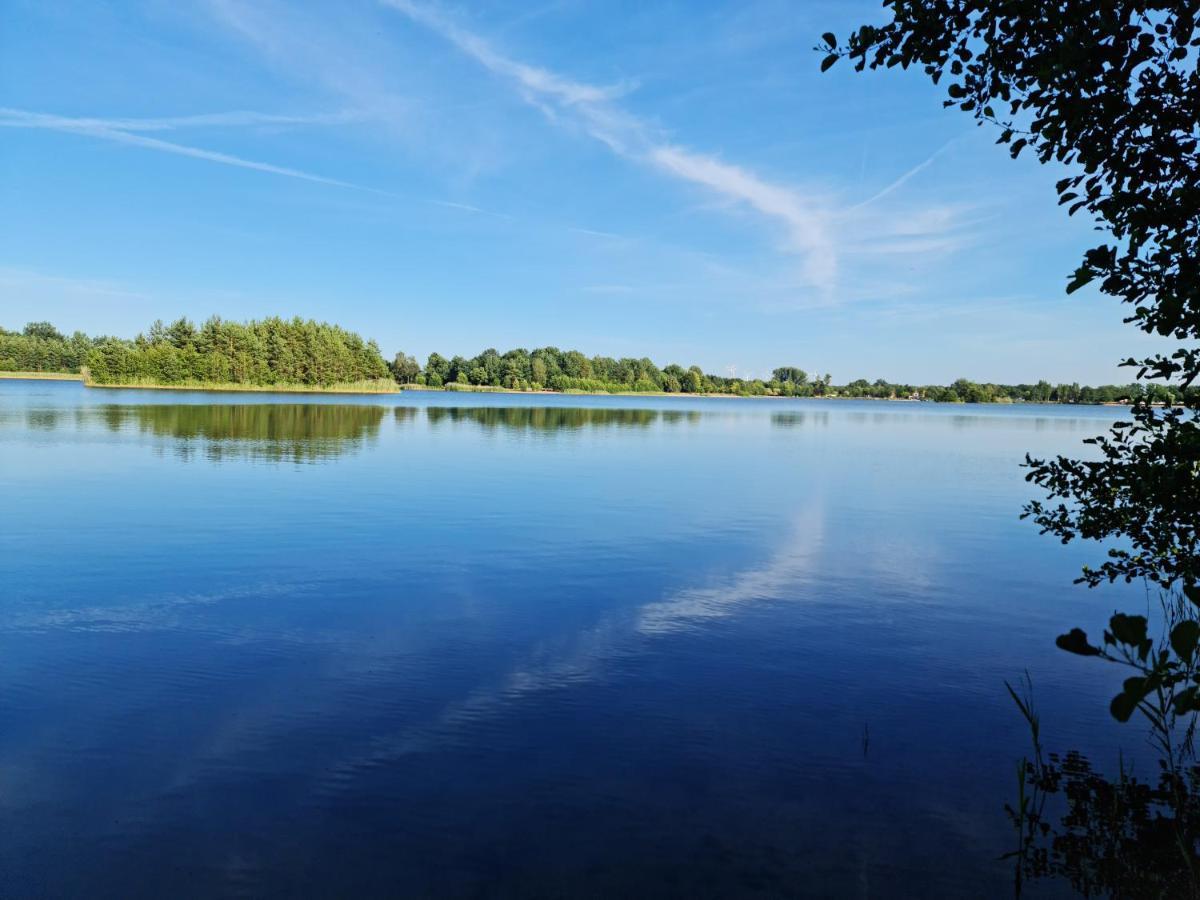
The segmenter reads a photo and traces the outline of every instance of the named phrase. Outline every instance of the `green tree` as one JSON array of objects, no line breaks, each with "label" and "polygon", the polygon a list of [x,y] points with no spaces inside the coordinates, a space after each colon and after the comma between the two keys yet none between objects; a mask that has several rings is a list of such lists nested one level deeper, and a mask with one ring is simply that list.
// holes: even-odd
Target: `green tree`
[{"label": "green tree", "polygon": [[198,330],[187,319],[180,319],[164,330],[159,322],[149,330],[154,340],[142,339],[126,343],[112,338],[94,342],[86,357],[92,380],[101,384],[144,382],[167,384],[229,382],[251,385],[287,385],[328,386],[338,383],[386,379],[390,373],[375,343],[334,325],[296,319],[287,321],[277,318],[241,323],[225,322],[214,316]]},{"label": "green tree", "polygon": [[780,382],[801,385],[807,382],[808,375],[804,370],[797,367],[788,366],[774,369],[772,373],[773,379]]},{"label": "green tree", "polygon": [[48,341],[65,341],[64,335],[60,332],[51,323],[42,321],[43,322],[29,322],[24,328],[22,333],[27,337],[35,338]]},{"label": "green tree", "polygon": [[395,356],[390,366],[391,371],[398,384],[412,384],[420,372],[420,366],[416,359],[399,351]]},{"label": "green tree", "polygon": [[[170,325],[166,330],[166,337],[173,346],[180,349],[191,344],[195,341],[197,334],[195,327],[192,322],[185,317],[181,317]],[[161,322],[155,324],[161,325]]]}]

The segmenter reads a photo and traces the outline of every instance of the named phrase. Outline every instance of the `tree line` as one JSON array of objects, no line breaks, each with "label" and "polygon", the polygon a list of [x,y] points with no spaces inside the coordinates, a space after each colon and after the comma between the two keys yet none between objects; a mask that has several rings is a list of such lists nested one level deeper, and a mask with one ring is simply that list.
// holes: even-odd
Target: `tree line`
[{"label": "tree line", "polygon": [[0,370],[52,372],[85,370],[90,381],[97,384],[172,385],[215,384],[331,387],[337,385],[380,383],[392,386],[391,374],[376,344],[335,325],[297,318],[286,320],[276,317],[242,323],[227,321],[214,316],[198,327],[183,317],[168,326],[157,320],[147,331],[130,340],[111,337],[89,338],[78,331],[69,339],[48,323],[30,323],[19,333],[0,330]]},{"label": "tree line", "polygon": [[161,320],[131,340],[107,336],[91,337],[77,330],[69,338],[48,322],[31,322],[20,331],[0,330],[0,371],[79,372],[85,369],[93,384],[173,385],[214,384],[327,387],[358,384],[377,388],[394,383],[431,388],[610,393],[712,394],[738,396],[839,397],[976,403],[1021,402],[1083,404],[1106,403],[1180,403],[1185,397],[1183,389],[1165,383],[1089,386],[1050,383],[994,384],[960,379],[949,385],[920,385],[861,379],[835,386],[829,374],[815,376],[796,366],[778,367],[766,378],[742,378],[705,373],[699,366],[667,365],[661,368],[648,358],[615,358],[550,347],[499,352],[490,348],[471,358],[431,353],[424,366],[403,352],[386,364],[376,343],[335,325],[310,320],[273,318],[239,323],[212,317],[198,327],[184,317],[166,326]]},{"label": "tree line", "polygon": [[30,322],[20,331],[8,331],[0,326],[0,371],[16,371],[62,373],[77,373],[86,363],[86,357],[100,339],[93,339],[78,330],[68,338],[49,322]]},{"label": "tree line", "polygon": [[1085,404],[1145,401],[1155,403],[1180,402],[1182,389],[1169,385],[1140,383],[1096,387],[1042,382],[1018,384],[977,383],[962,378],[949,385],[919,385],[859,379],[844,385],[834,385],[830,375],[814,376],[793,365],[774,369],[769,378],[746,379],[707,374],[698,366],[667,365],[661,369],[648,359],[589,357],[579,351],[546,347],[528,351],[520,347],[502,354],[491,348],[471,358],[431,353],[424,368],[412,357],[400,352],[389,366],[399,383],[448,388],[486,387],[519,390],[573,392],[719,394],[740,396],[841,397],[979,403],[1002,402],[1031,402]]}]

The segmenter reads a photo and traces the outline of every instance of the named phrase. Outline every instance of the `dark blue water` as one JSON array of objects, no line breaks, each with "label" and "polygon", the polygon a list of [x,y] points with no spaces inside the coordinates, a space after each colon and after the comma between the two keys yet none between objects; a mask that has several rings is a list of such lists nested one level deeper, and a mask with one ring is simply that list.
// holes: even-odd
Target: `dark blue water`
[{"label": "dark blue water", "polygon": [[1025,453],[1071,452],[1119,414],[1100,408],[923,405],[873,402],[411,394],[376,399],[87,390],[75,383],[0,382],[0,892],[7,896],[403,895],[408,896],[1009,896],[1012,833],[1004,814],[1029,737],[1002,684],[1031,670],[1050,748],[1082,747],[1102,761],[1142,751],[1142,733],[1107,718],[1117,673],[1054,649],[1053,637],[1073,624],[1094,628],[1141,589],[1089,591],[1070,582],[1097,549],[1060,546],[1017,517],[1032,492],[1018,466]]}]

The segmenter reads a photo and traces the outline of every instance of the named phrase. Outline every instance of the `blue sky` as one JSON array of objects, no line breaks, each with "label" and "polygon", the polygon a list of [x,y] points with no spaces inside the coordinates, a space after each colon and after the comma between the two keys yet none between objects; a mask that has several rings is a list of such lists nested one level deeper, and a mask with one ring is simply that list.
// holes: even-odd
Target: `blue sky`
[{"label": "blue sky", "polygon": [[1066,278],[1096,234],[1055,206],[1052,184],[1062,172],[1010,157],[964,114],[941,109],[942,94],[915,72],[857,73],[842,63],[822,76],[813,46],[826,29],[840,34],[881,14],[877,3],[762,0],[724,3],[581,0],[468,3],[385,0],[301,3],[266,0],[123,0],[119,3],[0,0],[0,323],[11,328],[37,317],[71,330],[132,335],[155,319],[297,315],[339,322],[378,340],[384,352],[474,354],[484,348],[547,345],[701,365],[708,371],[756,376],[786,363],[835,377],[937,382],[964,376],[979,380],[1130,381],[1118,358],[1156,348],[1122,321],[1120,305],[1093,292],[1063,294]]}]

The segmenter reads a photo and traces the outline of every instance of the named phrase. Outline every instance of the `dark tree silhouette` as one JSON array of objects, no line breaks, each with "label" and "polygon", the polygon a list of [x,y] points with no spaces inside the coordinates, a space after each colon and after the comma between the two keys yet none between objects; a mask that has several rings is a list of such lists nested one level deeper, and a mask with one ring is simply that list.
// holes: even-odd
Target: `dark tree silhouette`
[{"label": "dark tree silhouette", "polygon": [[[1091,215],[1109,240],[1087,251],[1066,287],[1069,293],[1097,279],[1101,290],[1132,306],[1128,322],[1143,330],[1178,339],[1182,345],[1172,353],[1124,363],[1138,368],[1138,378],[1168,382],[1188,388],[1200,375],[1200,231],[1200,74],[1198,70],[1200,0],[1170,2],[930,0],[887,0],[894,19],[883,27],[864,25],[841,46],[832,33],[823,36],[826,70],[842,57],[854,61],[856,69],[918,66],[948,90],[946,103],[996,127],[1014,159],[1028,148],[1042,163],[1063,165],[1065,173],[1057,183],[1059,203]],[[1196,392],[1173,391],[1162,409],[1145,393],[1132,407],[1132,420],[1091,441],[1102,451],[1100,461],[1029,459],[1029,480],[1048,490],[1047,500],[1030,502],[1025,514],[1061,540],[1123,538],[1131,549],[1110,549],[1107,562],[1082,574],[1087,585],[1142,576],[1170,588],[1178,582],[1200,601],[1197,520],[1200,516],[1200,432],[1193,414],[1200,410]]]},{"label": "dark tree silhouette", "polygon": [[[1060,648],[1133,669],[1110,709],[1121,722],[1142,712],[1161,751],[1162,780],[1156,789],[1130,779],[1124,771],[1115,784],[1097,776],[1079,756],[1042,761],[1036,716],[1014,693],[1033,730],[1037,762],[1022,766],[1022,795],[1013,816],[1021,837],[1017,882],[1019,892],[1022,873],[1066,875],[1078,890],[1123,896],[1197,896],[1200,883],[1200,771],[1188,761],[1200,702],[1200,566],[1197,525],[1200,514],[1200,398],[1190,388],[1200,374],[1200,156],[1199,0],[884,0],[893,20],[884,26],[863,26],[841,45],[833,33],[822,35],[823,71],[847,57],[857,70],[917,66],[948,91],[945,103],[995,127],[1014,158],[1027,151],[1065,171],[1056,185],[1059,204],[1091,216],[1107,239],[1087,252],[1067,283],[1068,293],[1091,283],[1130,306],[1129,325],[1179,341],[1174,352],[1123,362],[1138,369],[1138,379],[1181,386],[1160,408],[1147,391],[1132,405],[1131,420],[1092,440],[1100,459],[1027,459],[1028,480],[1047,490],[1047,497],[1028,503],[1023,514],[1065,543],[1078,538],[1119,541],[1099,567],[1085,567],[1080,580],[1092,587],[1109,580],[1141,578],[1178,591],[1164,602],[1164,639],[1155,640],[1146,617],[1116,614],[1096,645],[1078,628],[1057,638]],[[1055,834],[1040,804],[1062,789],[1068,810]]]},{"label": "dark tree silhouette", "polygon": [[[1088,250],[1066,287],[1069,293],[1092,281],[1133,308],[1127,321],[1142,330],[1192,343],[1200,336],[1200,82],[1197,69],[1199,0],[1145,2],[1101,0],[1020,1],[960,0],[887,0],[894,19],[884,26],[864,25],[842,47],[831,33],[823,36],[824,69],[847,57],[858,69],[920,66],[935,83],[947,84],[947,104],[995,126],[1014,158],[1028,148],[1042,161],[1067,167],[1057,186],[1059,203],[1092,216],[1110,240]],[[1180,409],[1157,409],[1147,400],[1134,404],[1132,421],[1095,440],[1104,461],[1031,460],[1030,480],[1048,490],[1048,500],[1029,504],[1025,514],[1061,540],[1127,538],[1132,551],[1113,550],[1107,563],[1083,573],[1087,584],[1136,577],[1193,587],[1198,579],[1196,520],[1200,514],[1200,434],[1194,420]],[[1189,386],[1200,376],[1200,349],[1184,344],[1175,352],[1125,364],[1139,368],[1139,377]],[[1184,404],[1195,412],[1200,404],[1194,393]]]}]

